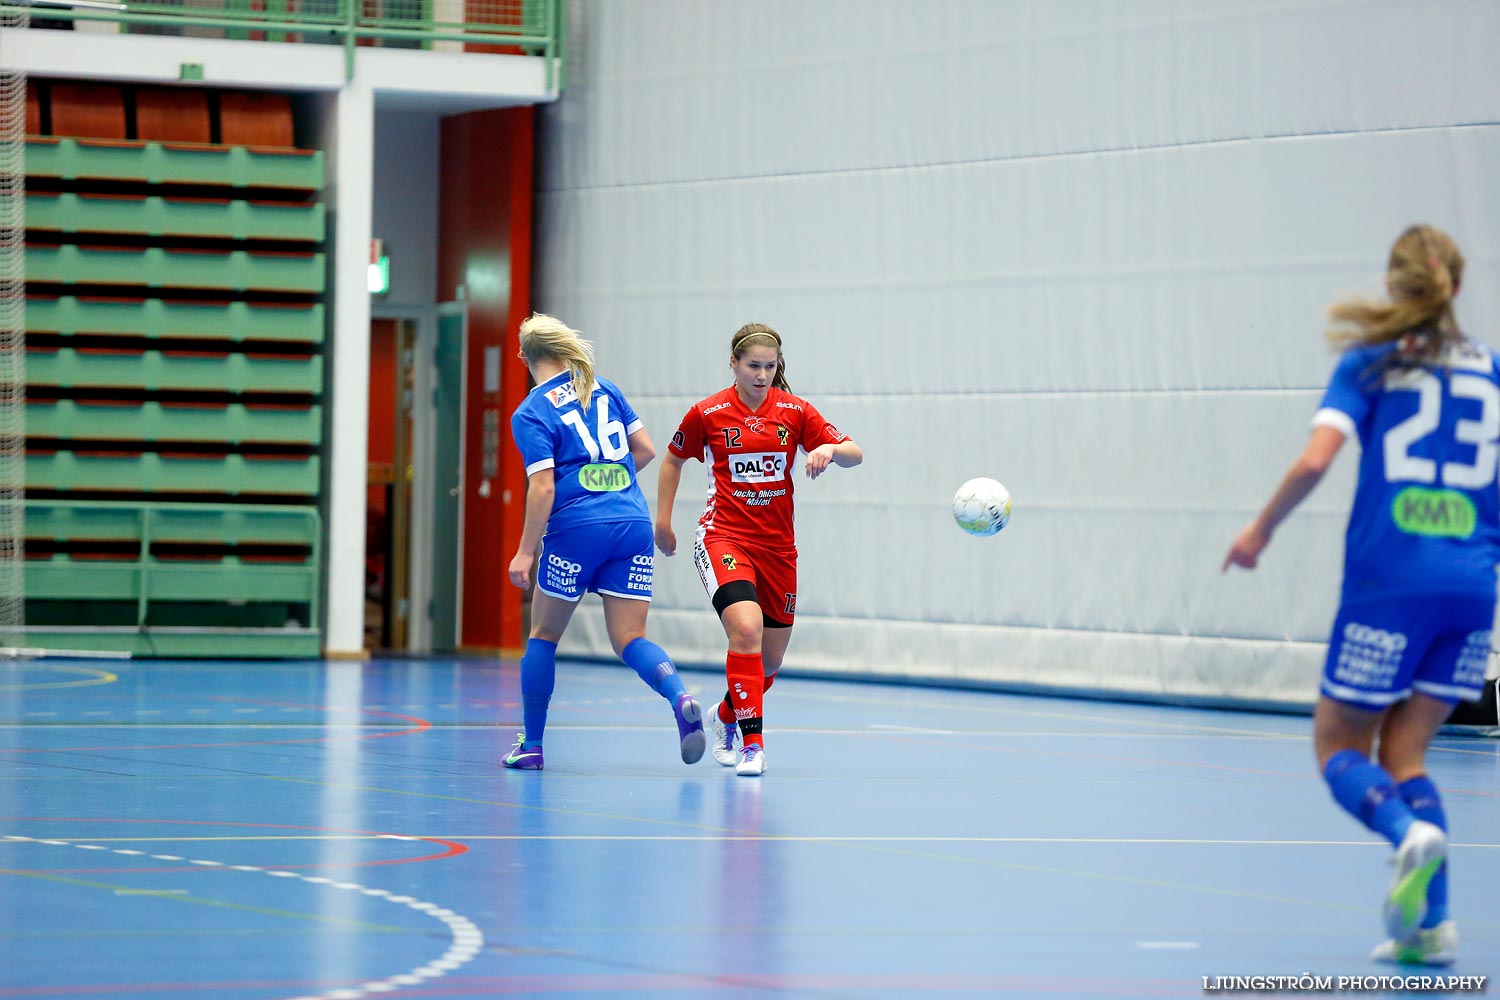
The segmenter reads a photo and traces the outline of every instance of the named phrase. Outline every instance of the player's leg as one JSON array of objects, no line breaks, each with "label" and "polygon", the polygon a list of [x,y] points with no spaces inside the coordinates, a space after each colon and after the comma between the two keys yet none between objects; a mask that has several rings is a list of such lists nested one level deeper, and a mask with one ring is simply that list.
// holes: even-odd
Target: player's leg
[{"label": "player's leg", "polygon": [[722,587],[716,604],[727,600],[720,615],[729,645],[726,660],[726,673],[734,717],[742,743],[736,765],[737,774],[753,776],[765,773],[763,726],[764,671],[761,649],[763,622],[761,609],[753,597],[753,585],[740,582]]},{"label": "player's leg", "polygon": [[[788,645],[796,608],[796,563],[794,555],[756,553],[754,557],[755,581],[755,598],[761,607],[763,628],[761,650],[764,681],[762,692],[763,702],[781,668]],[[727,691],[717,710],[721,721],[728,722],[734,718],[732,692]]]},{"label": "player's leg", "polygon": [[734,745],[748,733],[739,726],[742,721],[753,718],[755,745],[764,750],[759,726],[764,688],[763,667],[760,655],[761,615],[754,583],[755,571],[748,553],[740,546],[720,540],[708,540],[701,535],[695,540],[694,557],[701,581],[719,617],[727,639],[726,674],[730,695],[719,707],[708,711],[709,740],[716,761],[725,766],[737,766],[739,758]]},{"label": "player's leg", "polygon": [[521,685],[524,732],[518,736],[516,746],[503,762],[508,768],[543,769],[542,744],[548,708],[555,684],[557,646],[595,571],[597,545],[587,530],[576,529],[544,535],[533,591],[531,611],[531,630],[521,664]]},{"label": "player's leg", "polygon": [[[1440,828],[1419,818],[1402,797],[1390,772],[1371,759],[1371,749],[1383,715],[1411,696],[1416,671],[1437,635],[1428,610],[1403,599],[1376,598],[1345,602],[1338,613],[1330,641],[1314,723],[1314,743],[1323,775],[1337,803],[1368,828],[1382,835],[1397,848],[1398,877],[1387,894],[1386,921],[1389,934],[1398,940],[1414,935],[1425,912],[1425,891],[1434,871],[1441,865],[1447,839]],[[1410,871],[1418,873],[1403,883]]]},{"label": "player's leg", "polygon": [[521,664],[521,687],[523,714],[523,733],[518,735],[516,745],[504,760],[505,767],[542,770],[543,766],[542,744],[550,699],[555,688],[556,650],[576,607],[576,602],[547,594],[538,586],[533,591],[531,610],[532,626]]},{"label": "player's leg", "polygon": [[[1413,696],[1387,713],[1380,733],[1379,760],[1397,783],[1398,792],[1417,818],[1447,832],[1447,822],[1439,791],[1426,772],[1426,753],[1434,735],[1449,717],[1456,702],[1481,693],[1492,633],[1486,626],[1490,612],[1488,597],[1464,602],[1445,602],[1442,610],[1456,627],[1439,635],[1415,672]],[[1425,881],[1425,912],[1414,940],[1389,940],[1376,949],[1373,958],[1417,964],[1446,965],[1457,959],[1457,932],[1448,910],[1448,863],[1445,856]],[[1420,891],[1425,873],[1419,857],[1397,858],[1397,877],[1392,889],[1393,903],[1409,912],[1419,907],[1413,897]],[[1403,923],[1409,914],[1398,914]]]}]

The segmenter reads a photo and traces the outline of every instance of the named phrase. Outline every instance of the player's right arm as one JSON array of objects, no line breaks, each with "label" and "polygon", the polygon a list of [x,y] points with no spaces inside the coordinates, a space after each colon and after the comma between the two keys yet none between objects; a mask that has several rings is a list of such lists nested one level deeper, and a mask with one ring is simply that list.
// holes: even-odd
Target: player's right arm
[{"label": "player's right arm", "polygon": [[663,458],[658,477],[657,504],[657,515],[654,528],[655,541],[662,554],[669,557],[676,553],[676,536],[671,524],[673,506],[680,483],[682,467],[685,461],[669,450]]},{"label": "player's right arm", "polygon": [[517,550],[509,566],[509,575],[512,583],[523,590],[530,586],[530,573],[536,559],[542,538],[551,513],[556,491],[553,468],[549,466],[534,473],[528,478],[528,482],[522,536]]},{"label": "player's right arm", "polygon": [[508,568],[510,581],[523,590],[529,586],[531,573],[552,509],[556,492],[554,446],[550,430],[542,420],[523,403],[511,417],[512,438],[521,454],[528,476],[525,512],[521,540]]},{"label": "player's right arm", "polygon": [[704,453],[703,420],[699,405],[695,404],[686,413],[670,441],[659,472],[657,498],[657,513],[654,530],[656,544],[665,557],[674,555],[677,547],[675,533],[671,527],[673,504],[680,484],[682,467],[688,458],[697,457],[701,460]]},{"label": "player's right arm", "polygon": [[1305,450],[1293,463],[1261,513],[1240,531],[1225,559],[1220,572],[1226,571],[1231,564],[1252,570],[1277,527],[1316,486],[1331,464],[1346,439],[1344,431],[1332,425],[1315,425]]}]

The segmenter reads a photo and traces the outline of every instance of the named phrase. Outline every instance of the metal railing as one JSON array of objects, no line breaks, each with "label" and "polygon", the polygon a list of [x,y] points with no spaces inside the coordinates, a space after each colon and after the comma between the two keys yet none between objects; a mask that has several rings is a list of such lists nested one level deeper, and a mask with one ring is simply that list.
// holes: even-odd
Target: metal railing
[{"label": "metal railing", "polygon": [[123,33],[188,35],[283,43],[338,44],[345,46],[347,71],[352,76],[356,48],[365,43],[397,48],[458,51],[488,51],[539,56],[545,60],[547,87],[561,89],[565,36],[564,0],[118,0],[34,0],[24,3],[0,1],[0,14],[28,11],[33,25],[78,28],[101,24],[116,24]]}]

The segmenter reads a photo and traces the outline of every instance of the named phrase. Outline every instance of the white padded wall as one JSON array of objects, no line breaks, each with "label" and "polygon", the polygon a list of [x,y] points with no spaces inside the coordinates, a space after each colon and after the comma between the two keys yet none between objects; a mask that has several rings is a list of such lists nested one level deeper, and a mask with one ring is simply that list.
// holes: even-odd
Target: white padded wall
[{"label": "white padded wall", "polygon": [[[1229,0],[1196,3],[955,0],[924,7],[888,0],[742,5],[612,0],[574,5],[569,90],[542,118],[536,301],[597,340],[602,371],[625,388],[662,448],[688,404],[728,384],[728,336],[745,321],[768,321],[785,335],[790,383],[865,447],[866,465],[798,486],[799,614],[789,667],[1245,702],[1309,702],[1334,606],[1354,462],[1350,454],[1278,536],[1257,573],[1219,574],[1223,551],[1296,455],[1334,359],[1322,343],[1321,310],[1338,291],[1376,289],[1388,244],[1407,223],[1428,220],[1452,231],[1471,261],[1459,315],[1478,337],[1494,340],[1500,315],[1499,77],[1485,40],[1500,37],[1500,6],[1488,3]],[[687,558],[659,559],[651,631],[682,662],[719,660],[724,641]],[[992,540],[967,539],[948,519],[951,490],[975,474],[1003,479],[1017,498],[1012,526]],[[702,466],[689,464],[673,520],[686,538],[702,505]],[[569,647],[609,655],[596,605],[584,607]]]}]

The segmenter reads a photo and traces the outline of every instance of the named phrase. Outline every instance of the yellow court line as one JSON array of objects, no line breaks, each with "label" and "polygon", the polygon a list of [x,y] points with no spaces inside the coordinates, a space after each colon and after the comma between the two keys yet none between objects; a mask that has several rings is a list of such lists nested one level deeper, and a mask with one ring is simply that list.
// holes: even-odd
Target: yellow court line
[{"label": "yellow court line", "polygon": [[136,896],[148,895],[156,899],[187,903],[223,909],[350,927],[358,930],[385,933],[406,933],[407,929],[306,913],[223,902],[175,892],[145,891],[126,886],[72,878],[36,872],[0,868],[0,875],[9,875],[110,891],[114,894],[126,894]]},{"label": "yellow court line", "polygon": [[[25,683],[9,685],[0,685],[0,691],[26,691],[48,689],[69,688],[113,683],[118,680],[118,675],[108,671],[92,668],[49,664],[43,667],[31,665],[31,669],[39,669],[87,675],[88,679],[72,681]],[[23,670],[29,665],[20,665]]]}]

